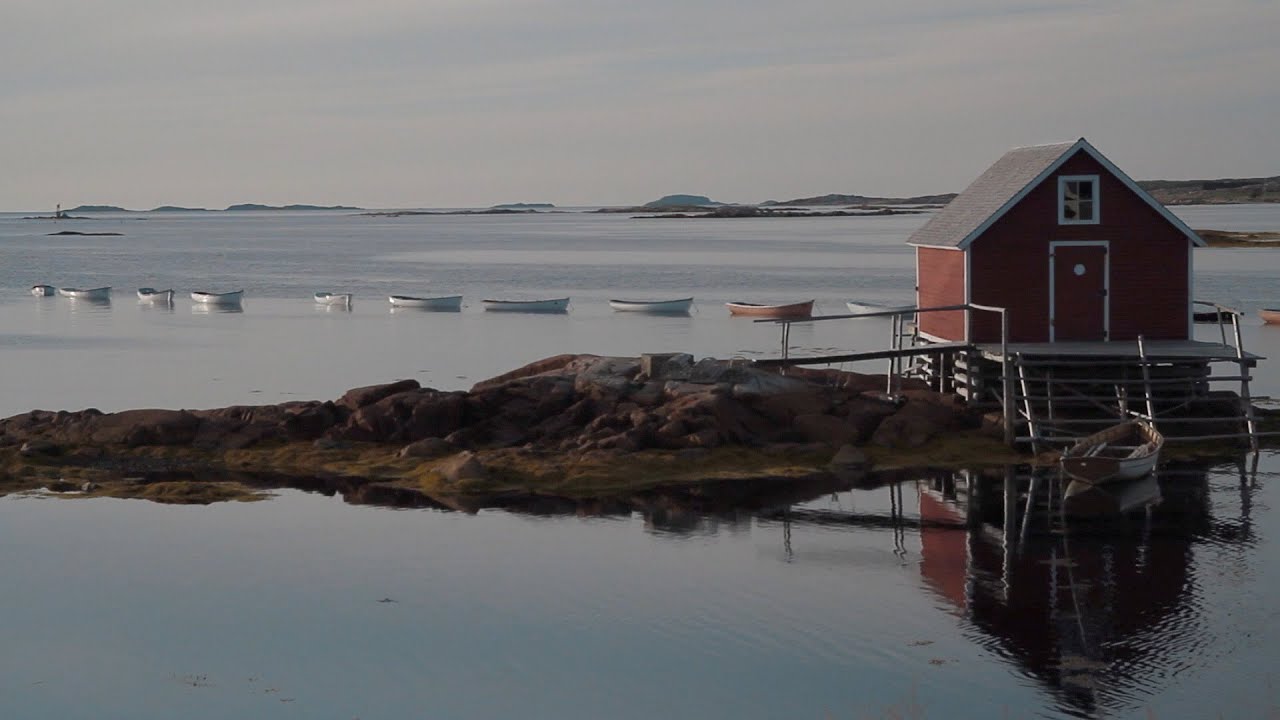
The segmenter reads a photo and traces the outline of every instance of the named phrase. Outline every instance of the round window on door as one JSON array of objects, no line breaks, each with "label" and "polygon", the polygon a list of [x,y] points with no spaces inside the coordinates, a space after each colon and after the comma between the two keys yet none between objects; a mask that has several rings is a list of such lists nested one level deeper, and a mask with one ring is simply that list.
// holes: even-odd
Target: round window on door
[{"label": "round window on door", "polygon": [[1076,276],[1082,276],[1086,274],[1086,269],[1085,265],[1081,263],[1078,263],[1074,265],[1073,271]]}]

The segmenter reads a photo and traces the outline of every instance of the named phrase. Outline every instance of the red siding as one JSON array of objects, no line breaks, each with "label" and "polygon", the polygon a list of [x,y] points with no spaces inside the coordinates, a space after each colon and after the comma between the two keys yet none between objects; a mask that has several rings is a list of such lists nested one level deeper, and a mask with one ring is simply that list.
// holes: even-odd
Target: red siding
[{"label": "red siding", "polygon": [[[1108,241],[1110,269],[1110,340],[1133,340],[1140,334],[1151,339],[1184,339],[1188,338],[1190,240],[1083,151],[1073,157],[972,243],[970,265],[972,302],[1010,308],[1010,340],[1016,342],[1049,342],[1049,243],[1057,241]],[[1059,175],[1099,175],[1100,225],[1057,225],[1057,179]],[[998,316],[975,312],[972,321],[972,340],[979,342],[998,342],[1000,333]],[[921,255],[920,296],[926,297],[924,263]],[[1072,312],[1070,307],[1057,307],[1058,315]]]},{"label": "red siding", "polygon": [[[917,247],[918,307],[933,307],[963,304],[965,300],[965,252],[958,250],[924,247]],[[948,311],[921,314],[918,319],[918,325],[921,332],[946,340],[963,341],[965,333],[964,311]]]}]

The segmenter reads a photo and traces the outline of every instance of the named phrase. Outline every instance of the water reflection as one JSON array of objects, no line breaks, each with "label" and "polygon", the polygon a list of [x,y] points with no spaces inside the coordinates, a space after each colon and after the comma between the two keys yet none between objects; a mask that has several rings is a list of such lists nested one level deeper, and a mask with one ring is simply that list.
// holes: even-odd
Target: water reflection
[{"label": "water reflection", "polygon": [[196,315],[223,314],[236,314],[244,312],[243,306],[238,304],[193,303],[191,306],[191,314]]},{"label": "water reflection", "polygon": [[458,313],[462,312],[461,306],[451,307],[443,307],[439,308],[431,307],[393,306],[389,308],[390,314],[404,314],[406,315],[428,313],[426,314],[445,313]]},{"label": "water reflection", "polygon": [[[859,479],[856,491],[852,481],[826,477],[748,481],[728,480],[653,488],[616,497],[588,499],[547,496],[433,499],[413,489],[385,486],[349,478],[297,478],[261,475],[221,475],[204,479],[233,479],[263,489],[289,487],[341,498],[353,504],[477,513],[491,508],[529,516],[641,517],[643,532],[664,543],[711,536],[765,537],[778,548],[777,561],[861,572],[882,563],[918,580],[902,588],[936,598],[936,606],[957,617],[961,635],[1039,686],[1061,713],[1081,717],[1135,710],[1168,689],[1177,669],[1201,664],[1197,654],[1217,640],[1203,617],[1210,609],[1212,584],[1223,576],[1205,563],[1229,567],[1247,576],[1257,542],[1252,517],[1257,486],[1256,469],[1243,464],[1228,474],[1230,502],[1223,502],[1223,469],[1202,463],[1176,463],[1115,496],[1117,512],[1099,513],[1065,514],[1061,476],[1014,467],[985,471],[908,471]],[[1211,504],[1210,476],[1217,488]]]},{"label": "water reflection", "polygon": [[66,303],[72,313],[83,313],[88,314],[105,312],[110,310],[111,306],[111,301],[110,297],[100,298],[83,298],[68,297],[60,299]]},{"label": "water reflection", "polygon": [[172,297],[157,299],[139,299],[137,303],[142,312],[146,313],[150,312],[167,313],[173,313],[175,310],[175,305]]},{"label": "water reflection", "polygon": [[1213,517],[1208,499],[1208,467],[1204,464],[1176,464],[1162,470],[1149,482],[1137,481],[1127,496],[1140,500],[1123,512],[1077,517],[1062,513],[1062,480],[1055,475],[1014,472],[941,476],[919,486],[921,576],[927,586],[973,626],[975,641],[1018,665],[1022,671],[1041,682],[1055,697],[1063,712],[1087,718],[1102,709],[1129,708],[1163,689],[1166,665],[1187,660],[1176,653],[1205,644],[1203,624],[1197,620],[1203,590],[1192,568],[1194,545],[1212,542],[1242,556],[1254,546],[1248,511],[1254,483],[1252,472],[1240,466],[1240,517]]}]

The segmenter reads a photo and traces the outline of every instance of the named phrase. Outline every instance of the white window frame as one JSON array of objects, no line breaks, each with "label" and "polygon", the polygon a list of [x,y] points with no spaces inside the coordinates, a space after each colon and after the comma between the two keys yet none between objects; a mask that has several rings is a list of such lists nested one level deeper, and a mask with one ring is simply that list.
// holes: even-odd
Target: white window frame
[{"label": "white window frame", "polygon": [[[1063,175],[1058,177],[1057,192],[1057,212],[1059,225],[1095,225],[1100,223],[1100,177],[1096,175]],[[1068,182],[1090,182],[1093,187],[1092,199],[1093,211],[1091,219],[1085,220],[1066,218],[1064,212],[1066,187]]]},{"label": "white window frame", "polygon": [[1111,341],[1110,324],[1111,312],[1110,257],[1110,241],[1051,241],[1049,245],[1049,342],[1056,342],[1056,330],[1057,304],[1055,278],[1056,250],[1060,247],[1099,246],[1104,249],[1104,286],[1103,321],[1104,341]]}]

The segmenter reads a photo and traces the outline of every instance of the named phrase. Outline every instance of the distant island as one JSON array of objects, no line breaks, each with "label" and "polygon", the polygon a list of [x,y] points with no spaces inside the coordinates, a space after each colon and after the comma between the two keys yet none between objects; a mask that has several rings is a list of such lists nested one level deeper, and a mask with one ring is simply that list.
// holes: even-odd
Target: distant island
[{"label": "distant island", "polygon": [[713,207],[725,204],[711,200],[708,196],[681,194],[674,194],[672,195],[667,195],[657,200],[645,203],[643,207],[650,208],[693,207]]},{"label": "distant island", "polygon": [[362,210],[362,208],[351,206],[322,206],[303,204],[294,204],[282,206],[273,206],[250,203],[228,206],[225,211],[341,211],[349,211]]},{"label": "distant island", "polygon": [[529,209],[536,210],[554,209],[556,206],[551,203],[530,203],[521,202],[517,203],[509,203],[494,205],[488,208],[492,210],[525,210]]},{"label": "distant island", "polygon": [[[364,209],[359,207],[349,206],[325,206],[302,204],[294,204],[282,206],[275,206],[251,203],[228,206],[224,211],[354,211]],[[158,207],[148,211],[136,211],[114,205],[80,205],[65,212],[215,212],[219,211],[206,208],[196,208],[166,205]]]},{"label": "distant island", "polygon": [[761,203],[761,207],[784,206],[824,206],[839,205],[856,207],[903,205],[941,206],[949,203],[958,193],[945,193],[941,194],[906,197],[890,197],[836,194],[829,194],[815,197],[801,198],[784,201],[768,201]]}]

